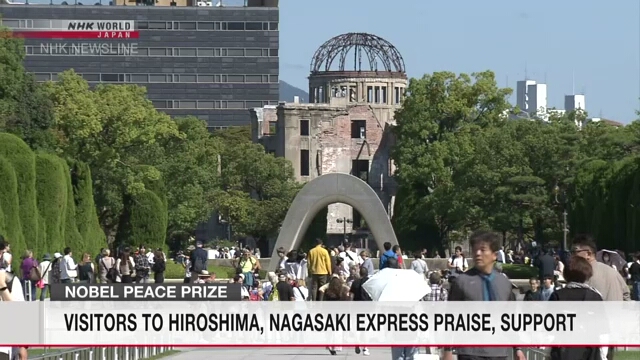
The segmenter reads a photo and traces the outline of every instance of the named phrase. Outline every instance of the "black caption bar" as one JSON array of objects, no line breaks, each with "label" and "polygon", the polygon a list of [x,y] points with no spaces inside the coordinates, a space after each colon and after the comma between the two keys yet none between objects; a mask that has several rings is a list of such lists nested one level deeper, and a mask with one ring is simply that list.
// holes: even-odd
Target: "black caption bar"
[{"label": "black caption bar", "polygon": [[70,283],[72,284],[52,284],[50,299],[54,301],[94,301],[98,300],[113,301],[192,301],[196,300],[209,301],[241,301],[241,284],[216,283],[198,284],[128,284],[116,283],[104,284]]}]

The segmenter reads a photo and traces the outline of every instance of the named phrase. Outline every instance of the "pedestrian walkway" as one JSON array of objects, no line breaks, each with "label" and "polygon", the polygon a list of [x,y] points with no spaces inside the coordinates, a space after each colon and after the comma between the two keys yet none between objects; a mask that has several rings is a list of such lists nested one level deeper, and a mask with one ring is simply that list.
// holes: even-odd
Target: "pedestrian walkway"
[{"label": "pedestrian walkway", "polygon": [[312,360],[316,359],[331,360],[343,360],[347,359],[352,360],[358,359],[367,360],[387,360],[391,359],[391,348],[370,348],[371,356],[356,355],[353,348],[345,348],[335,356],[331,356],[326,348],[227,348],[225,349],[185,349],[181,353],[167,357],[166,360],[208,360],[218,358],[223,358],[226,360],[254,360],[258,358],[262,360]]}]

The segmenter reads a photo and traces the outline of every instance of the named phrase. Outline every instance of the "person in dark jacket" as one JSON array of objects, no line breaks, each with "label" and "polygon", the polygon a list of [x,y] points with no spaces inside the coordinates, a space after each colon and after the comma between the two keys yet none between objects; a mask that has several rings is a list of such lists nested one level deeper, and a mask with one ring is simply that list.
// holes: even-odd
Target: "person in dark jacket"
[{"label": "person in dark jacket", "polygon": [[[570,259],[564,270],[563,275],[565,279],[568,283],[564,288],[558,289],[552,293],[548,301],[603,301],[602,295],[594,288],[586,284],[593,274],[593,270],[591,264],[586,260],[580,257],[576,256]],[[550,354],[552,360],[600,360],[600,348],[596,347],[553,347]]]},{"label": "person in dark jacket", "polygon": [[[495,264],[497,260],[497,254],[501,247],[502,239],[498,234],[487,231],[479,231],[472,234],[470,238],[470,243],[474,260],[474,268],[460,274],[456,280],[451,286],[448,301],[516,301],[515,295],[512,290],[512,284],[510,280],[495,270]],[[494,360],[509,358],[509,352],[513,352],[513,359],[520,360],[526,360],[524,352],[520,348],[492,347],[463,347],[457,349],[457,360],[475,360],[479,359]],[[453,360],[453,348],[445,348],[443,360]]]},{"label": "person in dark jacket", "polygon": [[553,257],[548,249],[545,249],[542,255],[537,258],[534,264],[539,270],[539,278],[541,282],[546,278],[554,278],[554,272],[556,267],[555,258]]},{"label": "person in dark jacket", "polygon": [[531,289],[526,292],[524,297],[524,301],[542,301],[542,298],[540,290],[540,283],[539,279],[534,277],[529,280],[529,282]]}]

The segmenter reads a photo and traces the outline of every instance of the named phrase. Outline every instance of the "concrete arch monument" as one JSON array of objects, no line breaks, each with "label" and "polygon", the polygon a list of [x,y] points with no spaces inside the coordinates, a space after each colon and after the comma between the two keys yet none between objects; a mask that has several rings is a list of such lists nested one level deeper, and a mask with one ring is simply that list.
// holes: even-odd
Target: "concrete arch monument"
[{"label": "concrete arch monument", "polygon": [[277,260],[277,249],[282,247],[288,250],[294,249],[298,246],[316,214],[322,209],[333,203],[342,203],[352,206],[363,216],[372,232],[378,247],[382,250],[384,242],[389,242],[393,245],[399,244],[385,208],[374,190],[365,182],[359,178],[345,173],[330,173],[318,177],[305,184],[293,201],[282,224],[271,258]]}]

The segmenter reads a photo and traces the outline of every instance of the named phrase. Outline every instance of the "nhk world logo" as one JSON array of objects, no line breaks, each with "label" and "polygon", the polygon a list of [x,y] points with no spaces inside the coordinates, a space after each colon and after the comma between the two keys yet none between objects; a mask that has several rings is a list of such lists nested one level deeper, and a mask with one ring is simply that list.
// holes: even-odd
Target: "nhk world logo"
[{"label": "nhk world logo", "polygon": [[19,37],[41,39],[137,39],[139,36],[139,32],[135,30],[135,21],[93,20],[51,20],[51,27],[46,29],[18,29],[14,30],[14,35]]}]

